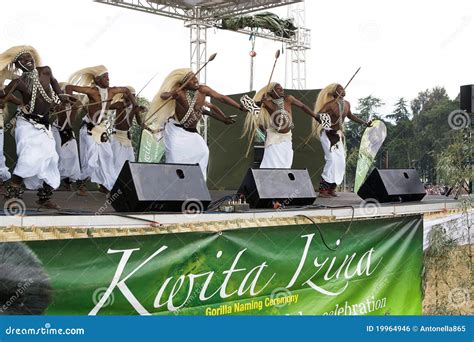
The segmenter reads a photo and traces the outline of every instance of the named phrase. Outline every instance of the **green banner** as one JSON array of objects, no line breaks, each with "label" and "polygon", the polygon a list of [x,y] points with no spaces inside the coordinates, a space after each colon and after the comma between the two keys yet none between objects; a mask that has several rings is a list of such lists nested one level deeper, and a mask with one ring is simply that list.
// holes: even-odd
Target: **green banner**
[{"label": "green banner", "polygon": [[373,165],[377,154],[387,135],[385,123],[379,120],[373,120],[371,127],[366,128],[362,137],[359,150],[359,154],[355,178],[354,193],[358,192],[362,184],[365,180],[370,169]]},{"label": "green banner", "polygon": [[[164,156],[165,151],[164,142],[162,138],[158,141],[154,134],[147,130],[143,128],[141,135],[137,161],[143,163],[160,163]],[[159,133],[160,135],[163,133]]]},{"label": "green banner", "polygon": [[51,284],[51,300],[44,313],[51,315],[145,315],[168,314],[185,315],[422,315],[421,273],[422,269],[422,215],[396,218],[333,223],[251,228],[228,230],[219,233],[201,232],[121,237],[39,241],[22,244],[36,255]]}]

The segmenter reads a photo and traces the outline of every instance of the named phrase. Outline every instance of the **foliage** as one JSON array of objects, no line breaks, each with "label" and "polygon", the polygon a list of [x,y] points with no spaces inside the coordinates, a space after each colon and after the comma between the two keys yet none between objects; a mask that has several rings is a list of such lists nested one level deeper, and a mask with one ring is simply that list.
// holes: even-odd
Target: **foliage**
[{"label": "foliage", "polygon": [[[459,108],[459,99],[450,100],[444,88],[436,87],[432,89],[420,92],[416,98],[411,102],[412,113],[409,112],[407,99],[399,98],[394,105],[393,113],[381,118],[378,110],[383,104],[381,100],[371,95],[359,100],[354,114],[365,120],[377,118],[385,122],[387,129],[387,138],[378,154],[375,163],[377,167],[384,167],[387,163],[389,168],[416,168],[424,183],[449,185],[461,177],[469,178],[471,169],[464,167],[467,153],[465,149],[468,144],[463,138],[463,133],[453,129],[449,126],[448,119],[450,113]],[[365,128],[349,120],[346,125],[347,159],[346,182],[350,188],[353,183],[357,162],[357,152],[364,129]]]},{"label": "foliage", "polygon": [[294,25],[292,20],[287,20],[279,18],[276,14],[268,12],[265,12],[250,16],[244,16],[227,18],[222,21],[222,29],[237,30],[245,28],[257,29],[265,29],[272,32],[279,37],[290,38],[294,36],[297,29]]}]

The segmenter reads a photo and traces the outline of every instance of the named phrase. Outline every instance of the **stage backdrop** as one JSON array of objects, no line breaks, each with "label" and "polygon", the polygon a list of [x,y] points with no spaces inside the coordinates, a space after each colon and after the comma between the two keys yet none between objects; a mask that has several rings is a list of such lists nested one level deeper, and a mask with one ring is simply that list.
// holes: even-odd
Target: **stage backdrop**
[{"label": "stage backdrop", "polygon": [[[237,121],[235,125],[227,126],[213,119],[209,119],[208,142],[210,153],[210,158],[208,172],[208,187],[212,190],[235,190],[239,188],[248,168],[252,166],[254,156],[252,148],[248,158],[245,158],[248,138],[241,139],[245,117],[243,113],[231,107],[215,102],[227,115],[237,115]],[[307,168],[312,179],[315,189],[319,188],[319,181],[324,165],[324,155],[319,141],[313,138],[307,145],[303,144],[311,130],[311,117],[294,106],[293,113],[295,128],[293,132],[293,148],[295,152],[294,157],[293,168]],[[286,94],[294,96],[313,109],[319,90],[286,90]],[[244,93],[229,96],[239,103],[239,99]],[[246,93],[252,98],[255,93]]]},{"label": "stage backdrop", "polygon": [[334,251],[327,248],[322,242],[320,233],[313,224],[231,230],[215,233],[200,232],[143,236],[27,242],[27,246],[36,254],[50,278],[52,286],[52,300],[46,313],[50,315],[157,315],[161,314],[194,315],[422,315],[421,273],[422,269],[422,215],[404,217],[355,221],[342,239],[349,226],[349,222],[326,223],[318,225],[329,247],[335,248],[337,239],[341,239],[340,246]]}]

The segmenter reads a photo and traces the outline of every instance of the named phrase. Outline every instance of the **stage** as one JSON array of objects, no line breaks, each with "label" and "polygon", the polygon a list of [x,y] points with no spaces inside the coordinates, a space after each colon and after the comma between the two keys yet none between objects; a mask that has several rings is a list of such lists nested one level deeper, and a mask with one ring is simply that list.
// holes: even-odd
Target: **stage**
[{"label": "stage", "polygon": [[[59,211],[40,209],[35,203],[36,193],[28,190],[24,195],[19,213],[2,212],[1,220],[0,241],[45,239],[44,232],[39,232],[45,228],[50,239],[65,238],[71,233],[71,237],[90,236],[92,230],[101,236],[101,228],[107,237],[111,233],[121,235],[168,232],[215,231],[243,228],[247,226],[266,226],[274,224],[283,225],[307,221],[302,215],[310,217],[320,223],[350,220],[357,220],[418,214],[425,214],[425,220],[428,216],[435,218],[460,210],[461,202],[444,196],[428,195],[421,201],[417,202],[371,204],[365,203],[354,193],[339,193],[339,197],[329,199],[317,198],[313,206],[297,207],[289,207],[282,209],[255,209],[242,213],[225,213],[213,211],[201,213],[135,213],[127,214],[115,212],[105,195],[99,192],[92,192],[86,197],[79,197],[75,192],[57,191],[53,199],[62,207]],[[231,191],[210,191],[213,202],[234,192]],[[58,235],[53,232],[57,229],[63,233]],[[0,205],[4,205],[5,201],[1,200]],[[21,232],[31,232],[26,235]]]}]

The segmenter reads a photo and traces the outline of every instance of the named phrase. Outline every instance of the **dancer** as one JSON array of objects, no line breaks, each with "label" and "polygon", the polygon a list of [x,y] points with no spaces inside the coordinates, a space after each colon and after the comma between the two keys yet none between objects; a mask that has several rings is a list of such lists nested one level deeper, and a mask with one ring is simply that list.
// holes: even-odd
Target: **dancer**
[{"label": "dancer", "polygon": [[[11,74],[22,74],[19,78],[13,80],[0,94],[0,98],[7,98],[7,102],[12,100],[11,94],[15,90],[21,93],[21,100],[25,105],[17,109],[17,117],[15,133],[16,147],[18,158],[10,186],[7,189],[6,198],[20,198],[23,192],[22,183],[27,189],[38,190],[39,199],[37,203],[42,207],[50,209],[59,209],[57,205],[51,201],[53,190],[60,185],[60,177],[58,169],[58,155],[55,148],[55,142],[51,132],[48,115],[54,102],[59,103],[62,92],[57,81],[54,77],[51,68],[46,66],[40,67],[40,60],[38,52],[32,46],[14,46],[0,55],[0,74],[5,75],[9,70]],[[65,97],[61,101],[67,101]]]},{"label": "dancer", "polygon": [[105,66],[100,65],[98,66],[82,69],[71,75],[65,89],[67,94],[71,94],[74,92],[86,95],[88,100],[87,109],[87,114],[83,119],[83,123],[80,133],[80,144],[81,166],[82,170],[79,190],[78,195],[86,195],[85,186],[86,180],[90,178],[92,182],[99,184],[99,192],[108,193],[112,188],[116,179],[116,172],[114,166],[112,148],[106,132],[106,116],[111,100],[118,94],[125,94],[130,100],[134,107],[137,106],[135,99],[128,88],[124,87],[109,87],[109,75]]},{"label": "dancer", "polygon": [[315,107],[315,112],[319,114],[321,124],[314,122],[313,124],[311,136],[319,138],[324,152],[326,162],[321,176],[320,185],[319,196],[324,198],[337,197],[335,190],[337,186],[342,183],[345,172],[346,163],[345,159],[346,155],[344,143],[343,124],[346,117],[355,122],[365,126],[370,127],[371,123],[363,120],[352,114],[350,107],[350,103],[344,99],[346,94],[344,88],[339,84],[334,83],[324,88],[318,95]]},{"label": "dancer", "polygon": [[[64,188],[67,192],[72,190],[71,184],[80,179],[81,174],[77,142],[72,128],[72,124],[75,120],[76,116],[82,105],[80,101],[76,101],[71,105],[70,103],[58,105],[55,109],[61,112],[52,125],[52,130],[56,143],[56,149],[59,156],[59,170],[61,179],[64,183]],[[65,82],[60,84],[62,90],[64,91],[66,86]]]},{"label": "dancer", "polygon": [[[264,156],[259,168],[291,168],[293,160],[292,135],[292,130],[294,127],[293,121],[292,106],[296,106],[316,120],[319,120],[318,116],[307,106],[293,96],[286,95],[282,86],[278,83],[270,83],[270,85],[263,88],[255,95],[254,100],[256,105],[261,107],[261,111],[258,116],[248,112],[244,128],[244,135],[249,134],[252,138],[256,129],[263,128],[266,132]],[[250,144],[254,142],[249,141]]]},{"label": "dancer", "polygon": [[176,163],[199,164],[205,179],[206,178],[209,155],[209,150],[207,144],[197,131],[197,126],[203,115],[203,107],[209,105],[213,117],[217,117],[226,124],[232,124],[236,122],[230,117],[226,117],[217,107],[206,102],[206,96],[244,111],[243,107],[229,97],[222,95],[205,85],[200,85],[197,78],[191,69],[177,69],[168,75],[151,104],[146,118],[155,117],[153,125],[157,127],[164,127],[164,138],[166,163]]},{"label": "dancer", "polygon": [[[142,106],[134,107],[130,100],[122,94],[118,94],[114,98],[109,110],[115,110],[116,114],[113,134],[111,138],[112,144],[112,148],[114,159],[114,165],[117,177],[126,161],[135,161],[135,154],[132,145],[130,129],[133,123],[134,118],[141,127],[142,122],[140,114],[146,110],[146,108]],[[132,87],[128,87],[133,97],[136,97],[136,92]]]},{"label": "dancer", "polygon": [[[18,99],[9,97],[8,99],[0,99],[0,195],[4,195],[4,188],[5,182],[11,178],[11,174],[6,164],[6,159],[4,153],[4,110],[7,102],[12,102],[17,105],[21,105],[21,103]],[[3,87],[1,87],[0,90],[3,94]]]}]

